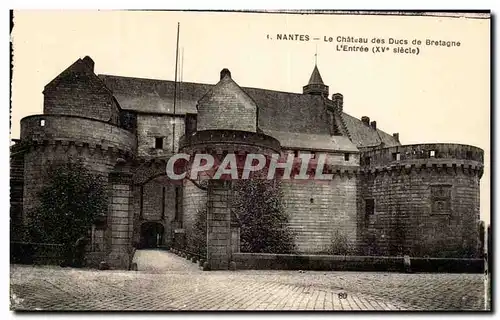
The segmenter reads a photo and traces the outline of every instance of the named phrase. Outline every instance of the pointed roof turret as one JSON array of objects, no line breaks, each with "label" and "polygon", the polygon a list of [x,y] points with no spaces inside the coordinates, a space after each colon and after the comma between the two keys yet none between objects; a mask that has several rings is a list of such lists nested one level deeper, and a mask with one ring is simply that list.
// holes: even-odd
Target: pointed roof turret
[{"label": "pointed roof turret", "polygon": [[312,84],[320,84],[324,85],[322,78],[319,71],[317,67],[317,65],[315,65],[315,66],[312,73],[308,83],[309,85]]},{"label": "pointed roof turret", "polygon": [[303,87],[303,93],[306,94],[321,95],[325,97],[328,97],[329,91],[329,87],[323,83],[323,81],[318,68],[316,64],[315,64],[314,68],[307,85]]}]

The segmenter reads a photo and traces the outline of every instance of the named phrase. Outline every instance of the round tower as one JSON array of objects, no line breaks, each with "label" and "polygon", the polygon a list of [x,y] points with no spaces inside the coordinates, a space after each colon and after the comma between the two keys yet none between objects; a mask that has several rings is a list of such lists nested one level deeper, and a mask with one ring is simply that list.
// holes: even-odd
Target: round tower
[{"label": "round tower", "polygon": [[393,147],[364,152],[361,156],[364,164],[361,169],[360,195],[361,199],[359,215],[363,217],[361,226],[364,242],[362,246],[366,254],[385,255],[399,255],[406,254],[416,257],[445,257],[458,258],[475,257],[478,248],[479,198],[480,179],[483,172],[483,150],[473,146],[454,144],[418,144]]},{"label": "round tower", "polygon": [[[258,107],[253,99],[232,80],[230,71],[224,68],[220,74],[220,81],[198,101],[198,108],[197,131],[193,134],[182,137],[180,141],[180,152],[189,154],[191,158],[189,166],[193,166],[193,159],[204,154],[209,154],[214,158],[215,166],[211,172],[215,172],[219,163],[224,166],[224,159],[235,159],[238,166],[238,172],[241,172],[242,159],[248,154],[260,154],[266,156],[281,152],[281,147],[279,141],[272,137],[258,132]],[[207,195],[207,268],[214,270],[221,270],[228,269],[235,247],[235,238],[233,234],[229,201],[231,196],[231,180],[213,179],[210,173],[206,173],[199,180],[208,180]]]},{"label": "round tower", "polygon": [[[38,206],[39,202],[37,196],[39,191],[46,185],[47,177],[47,169],[53,164],[65,163],[71,160],[80,160],[92,172],[103,176],[110,189],[114,179],[116,169],[122,170],[124,161],[133,157],[136,147],[136,138],[134,134],[116,125],[101,121],[73,115],[66,115],[46,114],[26,117],[21,120],[21,143],[25,148],[24,159],[23,219],[26,224],[29,213]],[[99,252],[92,252],[87,258],[91,260],[95,259],[97,263],[105,259],[111,250],[111,243],[102,243],[103,250]],[[114,211],[111,207],[109,213],[96,223],[100,225],[104,238],[104,232],[110,225]]]}]

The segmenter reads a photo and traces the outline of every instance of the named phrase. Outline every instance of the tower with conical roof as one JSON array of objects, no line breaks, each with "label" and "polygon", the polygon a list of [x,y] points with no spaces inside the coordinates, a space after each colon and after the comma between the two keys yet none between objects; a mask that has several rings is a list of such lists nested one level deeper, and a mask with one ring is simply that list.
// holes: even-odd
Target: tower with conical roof
[{"label": "tower with conical roof", "polygon": [[314,68],[308,83],[307,85],[303,87],[303,94],[321,95],[327,98],[329,93],[329,87],[323,83],[323,81],[317,66],[317,64],[315,64]]}]

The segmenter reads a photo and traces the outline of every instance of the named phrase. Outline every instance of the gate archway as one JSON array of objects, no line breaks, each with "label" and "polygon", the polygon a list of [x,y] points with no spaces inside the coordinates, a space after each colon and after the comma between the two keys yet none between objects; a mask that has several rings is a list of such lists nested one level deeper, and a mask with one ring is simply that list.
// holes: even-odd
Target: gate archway
[{"label": "gate archway", "polygon": [[145,222],[141,224],[140,237],[140,247],[144,249],[151,248],[157,248],[164,244],[165,228],[161,223],[157,222]]}]

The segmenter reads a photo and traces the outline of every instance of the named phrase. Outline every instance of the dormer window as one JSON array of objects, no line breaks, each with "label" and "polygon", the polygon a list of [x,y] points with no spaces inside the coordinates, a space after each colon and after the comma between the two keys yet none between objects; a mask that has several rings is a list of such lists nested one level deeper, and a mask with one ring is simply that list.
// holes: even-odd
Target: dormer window
[{"label": "dormer window", "polygon": [[163,149],[163,137],[156,137],[155,140],[155,149]]}]

